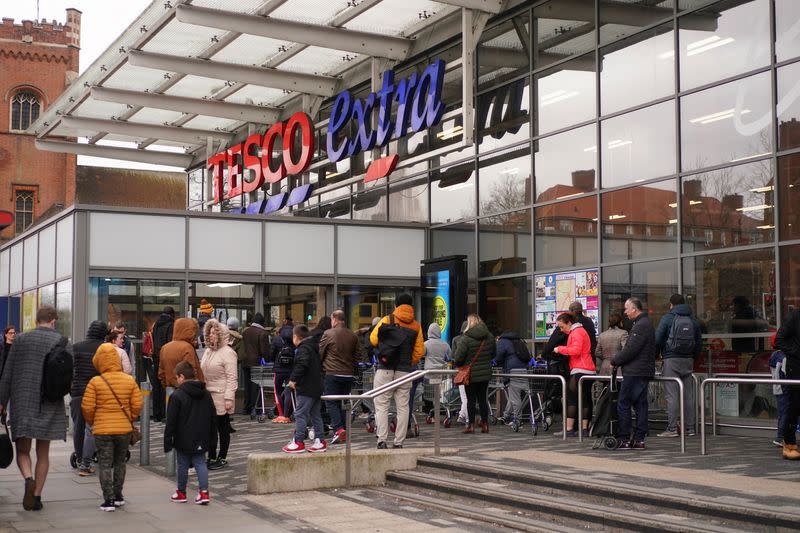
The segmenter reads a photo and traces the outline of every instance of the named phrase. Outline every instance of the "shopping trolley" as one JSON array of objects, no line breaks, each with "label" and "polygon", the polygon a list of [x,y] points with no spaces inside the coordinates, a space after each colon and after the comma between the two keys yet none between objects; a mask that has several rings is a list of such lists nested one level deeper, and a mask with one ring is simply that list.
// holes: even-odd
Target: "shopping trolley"
[{"label": "shopping trolley", "polygon": [[[437,379],[440,383],[440,413],[435,413],[433,409],[428,409],[425,421],[428,424],[433,424],[435,416],[444,416],[442,423],[445,428],[451,427],[453,420],[453,414],[459,410],[461,405],[461,396],[458,387],[453,384],[453,375],[444,375],[440,376],[430,376],[425,378],[423,390],[423,401],[428,405],[434,404],[436,388],[435,386]],[[446,369],[450,368],[448,363],[441,368]]]},{"label": "shopping trolley", "polygon": [[251,367],[251,382],[259,387],[259,395],[256,401],[255,412],[258,413],[260,403],[260,414],[257,414],[256,417],[259,423],[263,423],[267,418],[267,411],[265,391],[274,391],[274,380],[275,376],[274,367],[274,363],[268,363],[255,367]]}]

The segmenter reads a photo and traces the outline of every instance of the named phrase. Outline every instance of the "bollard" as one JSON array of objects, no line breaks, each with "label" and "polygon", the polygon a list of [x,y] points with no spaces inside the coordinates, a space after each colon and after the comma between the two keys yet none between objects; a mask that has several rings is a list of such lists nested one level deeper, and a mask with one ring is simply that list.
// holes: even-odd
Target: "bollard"
[{"label": "bollard", "polygon": [[[176,473],[176,455],[174,449],[169,452],[165,454],[165,476],[170,477],[175,477]],[[167,409],[168,408],[170,397],[174,389],[171,387],[166,387],[166,401],[165,403]]]},{"label": "bollard", "polygon": [[143,407],[141,412],[140,421],[141,438],[140,445],[140,466],[148,466],[150,463],[150,411],[152,403],[151,386],[149,382],[142,382],[140,385],[143,397]]},{"label": "bollard", "polygon": [[346,438],[345,465],[345,482],[347,489],[351,488],[351,461],[352,419],[355,407],[354,401],[351,399],[348,401],[349,405],[349,409],[346,418],[346,427],[345,434]]}]

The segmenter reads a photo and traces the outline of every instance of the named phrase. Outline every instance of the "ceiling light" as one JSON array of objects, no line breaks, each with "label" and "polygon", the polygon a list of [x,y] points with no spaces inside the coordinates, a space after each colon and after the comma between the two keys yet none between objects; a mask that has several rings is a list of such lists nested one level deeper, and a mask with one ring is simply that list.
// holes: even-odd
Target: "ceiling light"
[{"label": "ceiling light", "polygon": [[759,204],[761,205],[742,207],[738,208],[735,210],[742,212],[746,212],[764,210],[769,209],[773,207],[772,205],[764,204]]},{"label": "ceiling light", "polygon": [[577,91],[570,91],[560,90],[555,92],[542,96],[540,100],[540,107],[545,107],[550,105],[576,96],[581,93]]},{"label": "ceiling light", "polygon": [[618,139],[619,140],[610,141],[608,144],[608,148],[611,149],[615,149],[624,146],[632,144],[632,140],[623,141]]},{"label": "ceiling light", "polygon": [[458,136],[462,135],[463,130],[462,126],[459,125],[447,130],[444,130],[436,135],[439,140],[448,140]]},{"label": "ceiling light", "polygon": [[597,150],[597,146],[595,145],[583,149],[584,152],[596,152]]},{"label": "ceiling light", "polygon": [[662,53],[657,56],[660,59],[665,59],[663,60],[675,58],[674,57],[675,53],[674,50],[669,50],[669,51]]},{"label": "ceiling light", "polygon": [[669,222],[669,224],[677,224],[678,220],[676,219],[670,219]]},{"label": "ceiling light", "polygon": [[769,229],[773,229],[776,227],[773,225],[760,225],[762,226],[757,226],[757,229],[767,230]]},{"label": "ceiling light", "polygon": [[737,162],[751,159],[767,155],[771,154],[769,153],[771,152],[766,152],[764,153],[756,154],[748,156],[733,159],[729,162]]},{"label": "ceiling light", "polygon": [[763,193],[768,192],[773,190],[775,188],[772,186],[763,186],[765,187],[754,188],[749,190],[750,192],[759,193]]},{"label": "ceiling light", "polygon": [[702,203],[702,201],[696,200],[690,200],[689,204],[690,206],[695,205],[703,204]]},{"label": "ceiling light", "polygon": [[617,220],[626,218],[626,215],[622,214],[616,214],[608,216],[609,220]]},{"label": "ceiling light", "polygon": [[339,176],[339,175],[343,174],[343,171],[337,171],[330,173],[326,174],[324,179],[329,179],[333,177]]},{"label": "ceiling light", "polygon": [[[733,117],[736,112],[736,108],[731,108],[726,110],[695,118],[690,120],[691,123],[695,123],[706,124]],[[744,109],[739,112],[741,116],[742,115],[747,114],[752,111],[748,109]]]},{"label": "ceiling light", "polygon": [[212,288],[227,288],[239,286],[242,285],[239,283],[211,283],[213,284],[208,284],[207,287]]},{"label": "ceiling light", "polygon": [[687,56],[694,56],[719,47],[732,43],[735,39],[730,37],[723,39],[717,36],[713,36],[713,37],[692,43],[687,46]]},{"label": "ceiling light", "polygon": [[668,204],[669,207],[673,208],[677,208],[677,202],[673,203]]}]

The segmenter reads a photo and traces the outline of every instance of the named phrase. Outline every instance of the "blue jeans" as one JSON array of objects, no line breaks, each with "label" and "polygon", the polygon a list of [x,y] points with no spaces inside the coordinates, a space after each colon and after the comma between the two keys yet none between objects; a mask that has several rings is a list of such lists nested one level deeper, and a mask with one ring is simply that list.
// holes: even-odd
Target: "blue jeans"
[{"label": "blue jeans", "polygon": [[[331,375],[326,375],[324,381],[324,389],[326,395],[349,395],[352,389],[353,377],[347,377]],[[344,412],[341,401],[330,401],[326,400],[326,406],[334,432],[345,427]]]},{"label": "blue jeans", "polygon": [[185,493],[188,480],[188,470],[191,464],[195,470],[198,480],[199,489],[203,491],[208,491],[208,470],[206,462],[206,456],[205,452],[190,454],[184,453],[176,450],[177,464],[177,489]]},{"label": "blue jeans", "polygon": [[90,426],[86,425],[81,408],[82,396],[71,397],[70,406],[70,413],[73,423],[73,445],[79,466],[89,467],[96,450],[94,436]]},{"label": "blue jeans", "polygon": [[637,426],[633,437],[633,441],[644,441],[648,431],[648,389],[650,378],[634,376],[625,376],[621,384],[619,393],[618,410],[619,425],[618,438],[624,441],[629,439],[631,435],[632,423],[631,407],[635,407],[637,414]]},{"label": "blue jeans", "polygon": [[305,440],[306,432],[309,416],[315,433],[315,438],[324,439],[324,428],[321,415],[321,401],[320,397],[314,398],[297,394],[296,397],[296,406],[294,414],[295,418],[295,442],[301,442]]}]

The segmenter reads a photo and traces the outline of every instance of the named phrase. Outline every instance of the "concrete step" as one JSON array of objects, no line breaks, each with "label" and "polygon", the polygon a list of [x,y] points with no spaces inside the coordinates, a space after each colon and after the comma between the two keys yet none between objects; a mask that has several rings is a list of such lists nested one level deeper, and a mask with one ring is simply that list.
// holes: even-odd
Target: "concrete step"
[{"label": "concrete step", "polygon": [[644,512],[607,504],[597,504],[592,499],[537,494],[534,490],[522,490],[517,487],[505,487],[501,484],[461,479],[452,476],[443,471],[438,474],[418,471],[393,472],[387,473],[387,482],[391,488],[413,488],[415,492],[425,491],[430,498],[442,501],[459,501],[459,508],[481,509],[485,521],[490,521],[498,514],[490,512],[494,505],[519,513],[518,517],[576,528],[580,527],[591,530],[633,531],[719,533],[740,530],[720,521],[711,522],[707,519],[695,519],[679,512],[645,510]]},{"label": "concrete step", "polygon": [[[418,461],[418,470],[423,472],[442,473],[463,479],[505,483],[526,491],[531,491],[539,495],[564,496],[580,499],[589,498],[594,503],[640,511],[649,511],[656,514],[665,512],[679,513],[688,518],[711,521],[722,522],[731,527],[752,531],[774,531],[782,528],[796,532],[800,520],[800,512],[792,513],[752,503],[737,505],[709,499],[699,499],[695,497],[683,497],[636,484],[634,479],[630,484],[615,483],[607,481],[587,480],[556,475],[545,471],[504,469],[496,466],[473,461],[468,462],[454,457],[428,457]],[[733,491],[731,496],[742,496]]]}]

